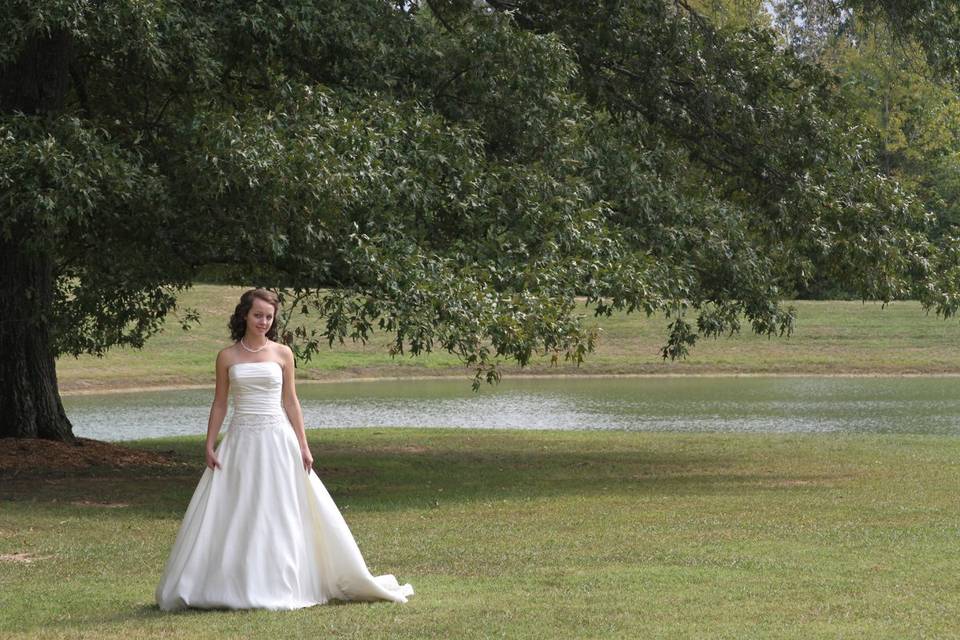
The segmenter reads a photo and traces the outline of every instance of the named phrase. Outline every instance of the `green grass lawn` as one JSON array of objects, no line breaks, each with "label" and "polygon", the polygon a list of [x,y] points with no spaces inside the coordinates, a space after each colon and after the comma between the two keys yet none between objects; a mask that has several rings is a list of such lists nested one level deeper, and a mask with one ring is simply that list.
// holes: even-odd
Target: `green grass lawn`
[{"label": "green grass lawn", "polygon": [[[896,302],[883,308],[878,303],[795,301],[799,316],[796,333],[790,338],[769,338],[746,333],[735,337],[701,341],[685,361],[663,362],[658,354],[667,334],[665,318],[621,314],[603,319],[588,318],[604,330],[600,346],[579,369],[570,364],[551,367],[546,357],[534,362],[525,373],[592,374],[800,373],[817,374],[852,373],[893,374],[960,374],[960,323],[924,314],[918,302]],[[185,334],[173,320],[141,350],[112,350],[104,357],[61,358],[57,364],[62,391],[103,390],[125,387],[197,384],[212,384],[215,353],[229,343],[225,324],[243,289],[200,284],[182,295],[182,305],[200,310],[201,324]],[[391,336],[379,334],[368,345],[348,343],[323,350],[316,359],[299,367],[301,379],[323,379],[423,375],[470,375],[453,356],[441,352],[415,358],[405,357],[391,358],[386,351]],[[519,373],[515,367],[506,366],[506,375]]]},{"label": "green grass lawn", "polygon": [[[151,440],[128,445],[176,453],[183,466],[0,478],[0,638],[257,637],[416,638],[960,638],[960,501],[957,497],[960,439],[940,436],[793,435],[384,429],[310,431],[319,473],[346,516],[373,572],[392,572],[418,590],[409,604],[338,604],[293,612],[159,612],[152,593],[203,465],[201,438]],[[789,340],[745,335],[701,342],[685,362],[661,362],[666,320],[622,315],[599,321],[605,332],[600,347],[580,369],[535,362],[527,373],[594,374],[800,373],[811,374],[960,374],[960,325],[925,315],[914,301],[881,305],[835,302],[798,302],[798,332]],[[200,309],[202,325],[185,334],[173,323],[141,351],[114,350],[104,358],[63,358],[57,363],[61,388],[71,391],[211,383],[214,353],[228,344],[225,325],[241,289],[203,284],[185,293],[182,304]],[[468,374],[451,355],[390,359],[385,335],[366,345],[339,345],[299,368],[300,379]]]},{"label": "green grass lawn", "polygon": [[102,470],[71,475],[5,478],[0,485],[0,570],[0,637],[9,638],[321,638],[943,638],[960,636],[960,502],[957,497],[960,438],[924,436],[791,435],[360,429],[309,432],[319,473],[341,508],[373,572],[392,572],[418,590],[409,604],[346,604],[289,612],[159,612],[152,594],[189,498],[202,471],[201,438],[180,438],[131,443],[144,449],[174,450],[186,466],[167,469]]}]

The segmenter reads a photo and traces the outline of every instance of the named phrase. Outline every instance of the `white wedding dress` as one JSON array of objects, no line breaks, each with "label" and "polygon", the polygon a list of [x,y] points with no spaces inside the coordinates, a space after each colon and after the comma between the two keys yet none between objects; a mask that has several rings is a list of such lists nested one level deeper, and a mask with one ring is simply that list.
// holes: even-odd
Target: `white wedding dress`
[{"label": "white wedding dress", "polygon": [[236,363],[229,370],[235,413],[216,451],[221,469],[205,469],[186,512],[155,595],[161,610],[189,608],[266,609],[294,609],[326,603],[329,599],[406,602],[413,590],[409,584],[400,585],[393,575],[372,576],[340,512],[316,474],[304,471],[297,438],[281,406],[282,370],[278,362]]}]

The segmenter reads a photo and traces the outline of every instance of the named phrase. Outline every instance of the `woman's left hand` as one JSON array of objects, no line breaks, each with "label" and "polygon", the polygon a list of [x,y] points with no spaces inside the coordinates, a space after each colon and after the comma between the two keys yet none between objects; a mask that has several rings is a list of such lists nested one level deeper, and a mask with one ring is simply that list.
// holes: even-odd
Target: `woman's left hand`
[{"label": "woman's left hand", "polygon": [[309,472],[312,468],[313,458],[311,453],[308,447],[301,447],[301,456],[305,471]]}]

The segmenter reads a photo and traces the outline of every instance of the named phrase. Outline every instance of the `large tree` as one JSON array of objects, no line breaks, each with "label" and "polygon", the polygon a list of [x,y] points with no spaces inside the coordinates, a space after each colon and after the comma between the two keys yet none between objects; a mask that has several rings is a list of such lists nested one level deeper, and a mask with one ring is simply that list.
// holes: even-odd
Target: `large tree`
[{"label": "large tree", "polygon": [[812,277],[844,278],[866,296],[885,300],[911,294],[945,315],[958,306],[951,282],[956,251],[936,248],[927,238],[929,213],[879,170],[869,127],[851,117],[833,76],[780,44],[774,31],[743,20],[718,21],[686,2],[655,0],[612,2],[387,2],[382,0],[156,1],[13,0],[0,9],[0,132],[0,436],[73,438],[56,390],[55,359],[60,354],[100,353],[114,345],[140,346],[176,307],[176,294],[212,264],[239,280],[281,287],[288,305],[315,311],[327,320],[323,332],[291,327],[285,338],[306,358],[326,339],[366,338],[375,328],[394,332],[396,351],[450,350],[490,380],[503,357],[525,364],[536,352],[581,360],[597,337],[579,314],[575,296],[586,296],[600,316],[619,309],[671,315],[664,357],[682,356],[698,337],[739,330],[742,317],[761,334],[790,331],[794,315],[779,300]]}]

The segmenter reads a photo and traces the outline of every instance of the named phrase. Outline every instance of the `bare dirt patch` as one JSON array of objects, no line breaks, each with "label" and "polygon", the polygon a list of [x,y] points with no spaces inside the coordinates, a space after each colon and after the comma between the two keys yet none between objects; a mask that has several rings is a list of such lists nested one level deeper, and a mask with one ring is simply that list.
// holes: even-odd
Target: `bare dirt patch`
[{"label": "bare dirt patch", "polygon": [[773,478],[760,480],[752,484],[763,487],[774,488],[786,488],[812,486],[817,487],[834,487],[847,483],[854,478],[843,475],[837,475],[835,476],[819,476],[799,478]]},{"label": "bare dirt patch", "polygon": [[136,449],[106,442],[83,438],[79,438],[75,444],[38,439],[4,438],[0,440],[0,478],[23,475],[41,475],[52,472],[71,472],[94,468],[169,467],[181,465],[172,452],[157,452]]},{"label": "bare dirt patch", "polygon": [[401,446],[391,447],[392,450],[401,453],[426,453],[430,451],[429,447],[417,445],[399,445]]},{"label": "bare dirt patch", "polygon": [[29,564],[33,562],[49,558],[49,556],[34,556],[30,553],[22,553],[4,554],[0,554],[0,562],[9,562],[14,563]]},{"label": "bare dirt patch", "polygon": [[119,502],[107,502],[87,500],[80,500],[71,502],[72,505],[86,507],[111,508],[125,508],[130,506],[129,503]]}]

